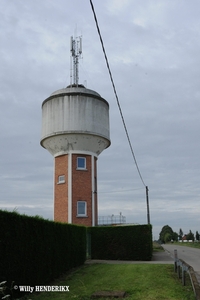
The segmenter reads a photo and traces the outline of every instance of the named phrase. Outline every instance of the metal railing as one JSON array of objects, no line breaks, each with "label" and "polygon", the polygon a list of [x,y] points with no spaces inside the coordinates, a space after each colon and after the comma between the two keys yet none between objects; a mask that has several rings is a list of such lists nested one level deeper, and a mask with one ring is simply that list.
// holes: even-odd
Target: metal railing
[{"label": "metal railing", "polygon": [[98,219],[98,223],[99,227],[101,225],[109,225],[122,224],[126,224],[126,217],[121,214],[120,215],[116,215],[104,216],[99,216]]},{"label": "metal railing", "polygon": [[193,289],[195,296],[197,300],[200,300],[200,286],[196,277],[196,275],[192,266],[188,265],[186,262],[181,259],[178,258],[178,255],[177,250],[174,250],[174,270],[177,274],[179,279],[182,279],[182,285],[185,286],[186,284],[186,271],[189,275],[190,279]]}]

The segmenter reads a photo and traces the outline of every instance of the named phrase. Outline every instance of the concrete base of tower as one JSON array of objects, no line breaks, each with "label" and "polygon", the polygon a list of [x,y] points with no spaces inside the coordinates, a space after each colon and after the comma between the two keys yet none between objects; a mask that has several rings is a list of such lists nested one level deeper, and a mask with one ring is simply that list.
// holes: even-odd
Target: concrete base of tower
[{"label": "concrete base of tower", "polygon": [[97,192],[97,156],[86,153],[78,153],[70,152],[70,153],[60,156],[55,157],[54,197],[54,221],[68,223],[77,224],[87,226],[96,226],[98,217]]}]

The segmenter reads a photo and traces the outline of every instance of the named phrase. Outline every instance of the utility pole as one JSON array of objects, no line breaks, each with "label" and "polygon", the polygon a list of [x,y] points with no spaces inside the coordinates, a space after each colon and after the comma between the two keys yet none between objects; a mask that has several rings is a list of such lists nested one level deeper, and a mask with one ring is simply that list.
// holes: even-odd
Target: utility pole
[{"label": "utility pole", "polygon": [[146,186],[146,195],[147,209],[147,223],[150,224],[150,218],[149,205],[149,201],[148,190],[148,186]]}]

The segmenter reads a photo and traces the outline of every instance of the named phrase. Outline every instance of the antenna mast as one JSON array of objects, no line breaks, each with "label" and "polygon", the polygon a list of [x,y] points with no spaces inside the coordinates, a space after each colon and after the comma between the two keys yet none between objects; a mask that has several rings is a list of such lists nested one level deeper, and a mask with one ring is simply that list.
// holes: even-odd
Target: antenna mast
[{"label": "antenna mast", "polygon": [[[71,80],[70,84],[77,85],[78,87],[79,75],[78,69],[79,57],[81,56],[82,52],[82,37],[79,37],[73,38],[73,36],[71,36],[70,48],[71,54],[71,65],[70,80]],[[73,84],[72,81],[72,76],[73,78]],[[72,60],[73,62],[73,67],[72,64]]]}]

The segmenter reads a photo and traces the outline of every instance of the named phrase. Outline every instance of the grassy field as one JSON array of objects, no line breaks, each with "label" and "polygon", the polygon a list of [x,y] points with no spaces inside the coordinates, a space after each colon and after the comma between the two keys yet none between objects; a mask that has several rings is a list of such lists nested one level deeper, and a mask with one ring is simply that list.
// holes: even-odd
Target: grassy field
[{"label": "grassy field", "polygon": [[[119,264],[115,265],[103,264],[93,264],[91,265],[85,265],[68,275],[64,276],[60,280],[53,283],[50,285],[69,286],[69,292],[43,292],[30,295],[29,298],[33,300],[45,300],[58,299],[56,300],[73,299],[82,300],[91,299],[92,294],[97,291],[125,291],[127,294],[126,300],[134,299],[141,300],[169,300],[173,299],[180,300],[190,300],[195,299],[194,297],[192,288],[188,277],[187,282],[187,286],[183,287],[173,269],[173,265],[141,264]],[[99,298],[103,300],[107,298]]]},{"label": "grassy field", "polygon": [[200,249],[200,243],[198,242],[199,243],[195,242],[190,242],[192,243],[188,242],[174,242],[173,244],[181,246],[186,246]]}]

